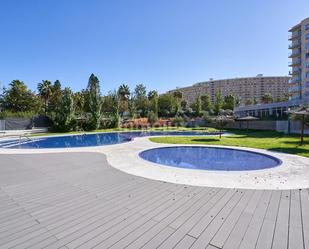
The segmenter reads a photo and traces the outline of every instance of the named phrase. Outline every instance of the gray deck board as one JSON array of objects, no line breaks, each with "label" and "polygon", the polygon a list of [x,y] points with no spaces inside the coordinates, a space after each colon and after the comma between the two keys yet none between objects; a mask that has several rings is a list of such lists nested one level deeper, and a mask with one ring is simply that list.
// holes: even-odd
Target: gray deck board
[{"label": "gray deck board", "polygon": [[280,204],[277,216],[276,226],[275,228],[272,246],[272,248],[277,249],[288,248],[288,243],[289,236],[288,234],[289,226],[290,198],[290,191],[282,191],[281,199],[280,200]]},{"label": "gray deck board", "polygon": [[255,248],[260,232],[266,212],[268,207],[272,192],[270,191],[265,191],[263,196],[262,197],[252,218],[245,234],[242,240],[239,248],[242,249],[248,249]]},{"label": "gray deck board", "polygon": [[0,248],[120,248],[135,249],[139,248],[182,249],[190,248],[227,249],[269,249],[274,248],[302,249],[309,248],[309,189],[280,191],[228,189],[197,187],[161,182],[126,174],[109,166],[104,155],[95,153],[52,153],[50,154],[0,155]]}]

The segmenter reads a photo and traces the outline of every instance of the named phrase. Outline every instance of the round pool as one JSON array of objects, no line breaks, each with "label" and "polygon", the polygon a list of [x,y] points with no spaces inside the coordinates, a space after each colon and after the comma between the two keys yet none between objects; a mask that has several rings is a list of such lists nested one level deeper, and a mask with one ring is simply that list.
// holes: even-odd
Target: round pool
[{"label": "round pool", "polygon": [[281,164],[280,160],[274,157],[265,154],[243,150],[217,147],[184,146],[180,146],[178,147],[169,147],[157,148],[143,151],[139,153],[140,157],[148,161],[155,163],[174,167],[183,168],[205,170],[234,171],[255,170],[272,168]]}]

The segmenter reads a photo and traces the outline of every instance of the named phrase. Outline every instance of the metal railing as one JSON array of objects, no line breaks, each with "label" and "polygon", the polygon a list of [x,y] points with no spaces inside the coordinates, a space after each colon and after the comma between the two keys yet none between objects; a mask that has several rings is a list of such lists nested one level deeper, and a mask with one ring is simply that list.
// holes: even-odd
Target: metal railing
[{"label": "metal railing", "polygon": [[[35,142],[35,140],[31,139],[28,135],[24,134],[3,134],[0,138],[13,138],[11,139],[17,138],[19,148],[23,142],[22,140],[27,140],[25,141],[30,142],[33,143],[38,149],[39,147]],[[12,142],[14,141],[16,140],[12,140]],[[6,141],[8,142],[11,140]]]}]

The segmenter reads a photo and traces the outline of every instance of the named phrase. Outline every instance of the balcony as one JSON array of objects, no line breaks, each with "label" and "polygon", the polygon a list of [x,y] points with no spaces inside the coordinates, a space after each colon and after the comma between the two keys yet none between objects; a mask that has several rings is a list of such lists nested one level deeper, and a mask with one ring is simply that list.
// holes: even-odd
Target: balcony
[{"label": "balcony", "polygon": [[289,80],[289,84],[297,84],[301,82],[301,78],[300,77],[297,77],[293,78]]},{"label": "balcony", "polygon": [[293,43],[289,45],[289,49],[299,48],[301,44],[298,40],[297,42],[293,42]]},{"label": "balcony", "polygon": [[293,76],[298,75],[301,73],[299,69],[297,70],[295,70],[289,71],[289,75]]},{"label": "balcony", "polygon": [[289,66],[292,67],[298,66],[301,65],[301,60],[292,60],[294,61],[290,62]]},{"label": "balcony", "polygon": [[291,58],[297,57],[301,56],[301,52],[299,51],[295,52],[290,53],[288,57]]},{"label": "balcony", "polygon": [[292,40],[298,39],[296,38],[300,38],[301,34],[299,31],[298,33],[290,35],[289,38],[290,42]]}]

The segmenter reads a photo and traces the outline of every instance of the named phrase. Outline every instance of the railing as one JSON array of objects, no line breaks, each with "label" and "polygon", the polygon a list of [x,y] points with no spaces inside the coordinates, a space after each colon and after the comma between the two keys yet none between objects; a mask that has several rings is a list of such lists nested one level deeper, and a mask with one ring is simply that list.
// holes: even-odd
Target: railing
[{"label": "railing", "polygon": [[289,40],[293,40],[299,37],[301,34],[299,31],[297,34],[293,34],[289,36]]},{"label": "railing", "polygon": [[300,70],[296,70],[292,71],[289,71],[289,75],[296,75],[300,74]]},{"label": "railing", "polygon": [[295,60],[289,63],[290,68],[291,66],[295,66],[301,64],[301,60]]},{"label": "railing", "polygon": [[300,46],[300,42],[292,42],[294,43],[290,44],[288,48],[291,49],[295,48]]},{"label": "railing", "polygon": [[289,54],[289,58],[297,57],[301,55],[301,53],[299,52],[294,52]]},{"label": "railing", "polygon": [[0,137],[2,138],[16,138],[14,137],[18,138],[18,146],[20,147],[22,143],[23,138],[24,139],[29,142],[33,143],[37,148],[39,147],[35,142],[35,141],[25,134],[5,134]]}]

